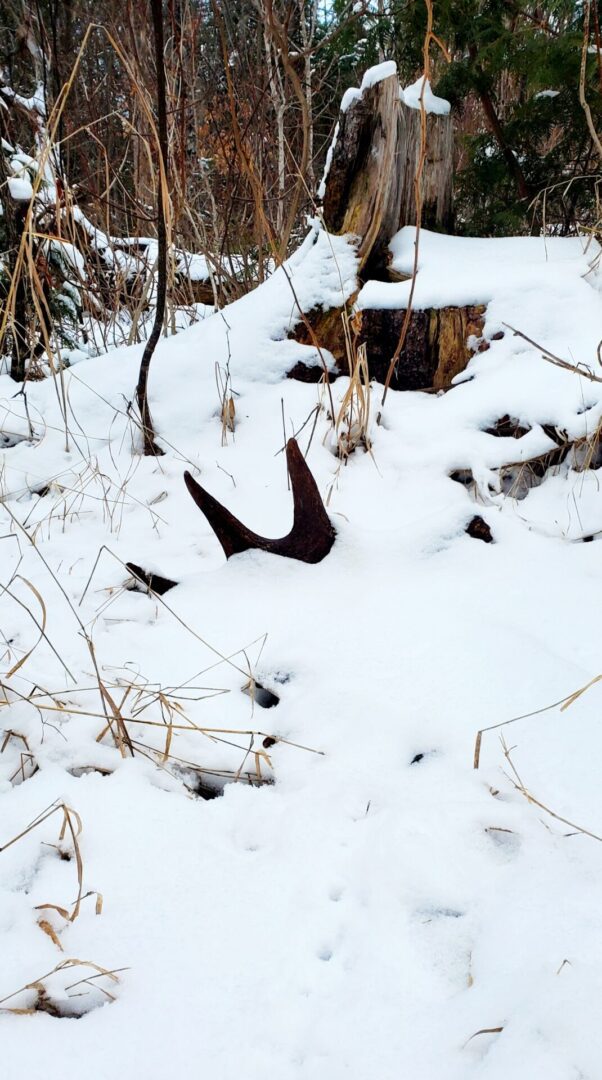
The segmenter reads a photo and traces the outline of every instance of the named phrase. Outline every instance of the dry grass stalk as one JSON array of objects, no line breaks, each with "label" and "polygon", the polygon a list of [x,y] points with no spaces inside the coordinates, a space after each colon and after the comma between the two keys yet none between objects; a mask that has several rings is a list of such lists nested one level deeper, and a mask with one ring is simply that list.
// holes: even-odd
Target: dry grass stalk
[{"label": "dry grass stalk", "polygon": [[545,804],[539,800],[528,790],[520,777],[512,760],[510,754],[511,752],[507,746],[503,737],[500,735],[500,739],[505,757],[512,772],[512,776],[506,775],[517,791],[518,791],[526,798],[528,802],[542,810],[556,820],[566,825],[574,831],[602,842],[602,837],[558,814]]},{"label": "dry grass stalk", "polygon": [[472,1040],[478,1036],[485,1034],[497,1034],[501,1033],[504,1029],[503,1025],[495,1027],[481,1029],[471,1035],[467,1041],[463,1045],[464,1049]]},{"label": "dry grass stalk", "polygon": [[215,367],[215,373],[217,389],[220,402],[221,438],[221,445],[226,446],[228,432],[234,435],[236,413],[235,404],[231,384],[229,365],[222,371],[217,361]]},{"label": "dry grass stalk", "polygon": [[[63,1015],[58,1007],[53,1002],[51,993],[45,984],[53,975],[73,968],[80,967],[92,969],[96,974],[80,979],[64,988],[67,992],[83,985],[92,985],[93,981],[103,979],[108,979],[114,984],[119,983],[118,974],[128,968],[107,969],[91,961],[70,958],[61,962],[48,972],[1,999],[0,1000],[0,1011],[7,1012],[16,1015],[31,1015],[37,1012],[45,1012],[57,1017]],[[34,1005],[22,1008],[7,1006],[5,1003],[20,995],[33,990],[36,994]],[[111,1001],[115,1001],[115,996],[99,984],[97,988]]]},{"label": "dry grass stalk", "polygon": [[594,685],[602,680],[602,674],[595,677],[582,687],[563,698],[547,706],[541,708],[483,728],[477,732],[474,749],[473,764],[474,769],[479,769],[483,735],[490,731],[496,730],[525,719],[548,712],[559,707],[561,712],[565,710]]},{"label": "dry grass stalk", "polygon": [[[62,814],[62,821],[56,849],[61,857],[70,860],[73,854],[76,866],[78,889],[75,901],[68,907],[51,903],[36,905],[35,911],[54,911],[67,923],[73,923],[80,913],[82,900],[91,895],[96,896],[96,913],[100,914],[102,910],[102,895],[90,892],[83,894],[83,862],[79,842],[82,826],[81,818],[75,810],[63,802],[58,802],[47,808],[19,833],[0,847],[0,854],[26,836],[57,813]],[[54,929],[45,917],[41,916],[37,923],[58,947],[62,948]],[[68,833],[71,839],[72,853],[63,844]]]},{"label": "dry grass stalk", "polygon": [[[8,745],[11,740],[21,740],[27,750],[20,752],[20,763],[16,770],[9,778],[10,783],[15,784],[24,781],[34,775],[38,768],[34,754],[30,751],[27,737],[20,733],[10,729],[5,731],[5,737],[0,748],[0,754],[4,753]],[[9,703],[5,696],[5,701],[0,701],[0,707]],[[3,691],[5,685],[1,683]]]},{"label": "dry grass stalk", "polygon": [[[555,355],[539,343],[521,331],[508,324],[502,324],[516,336],[521,338],[541,352],[543,359],[557,367],[575,374],[581,375],[589,381],[597,383],[602,383],[602,376],[596,374],[587,366],[580,362],[575,364],[567,361],[562,358]],[[599,343],[597,351],[597,362],[602,367],[602,342]]]},{"label": "dry grass stalk", "polygon": [[345,463],[354,450],[361,446],[366,452],[371,452],[371,442],[369,434],[370,422],[371,389],[365,342],[356,348],[349,332],[346,316],[342,315],[346,336],[346,349],[349,368],[349,383],[335,420],[336,453]]}]

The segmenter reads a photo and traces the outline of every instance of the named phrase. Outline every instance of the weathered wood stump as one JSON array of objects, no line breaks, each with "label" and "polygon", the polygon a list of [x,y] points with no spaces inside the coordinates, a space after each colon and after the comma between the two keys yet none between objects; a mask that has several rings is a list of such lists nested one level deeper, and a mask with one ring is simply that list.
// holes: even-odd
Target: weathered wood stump
[{"label": "weathered wood stump", "polygon": [[[398,77],[394,74],[362,90],[341,113],[324,189],[323,214],[326,229],[335,234],[354,234],[358,239],[359,284],[371,278],[386,280],[400,278],[390,267],[389,243],[396,232],[405,225],[415,225],[417,214],[415,180],[421,148],[422,113],[401,101]],[[449,387],[454,376],[464,369],[472,353],[469,338],[483,336],[484,306],[447,307],[412,311],[406,343],[398,360],[391,387],[406,390]],[[452,188],[453,168],[453,140],[450,114],[426,113],[427,150],[421,181],[422,204],[421,225],[432,230],[449,231],[453,224]],[[370,375],[383,383],[400,337],[406,311],[367,309],[354,318],[354,332],[359,328],[358,343],[366,341]],[[332,354],[342,374],[350,370],[342,318],[347,316],[343,307],[326,311],[316,309],[305,317],[311,328],[304,324],[297,327],[293,336],[302,344],[319,344]],[[289,375],[309,382],[320,378],[323,370],[299,363]],[[351,309],[356,293],[348,303],[347,312]]]},{"label": "weathered wood stump", "polygon": [[[330,232],[341,234],[351,233],[358,237],[359,272],[367,276],[387,277],[389,241],[403,225],[416,223],[416,203],[415,178],[421,146],[421,111],[406,105],[400,98],[399,80],[395,74],[364,90],[341,114],[326,183],[323,204],[324,223]],[[452,202],[453,147],[450,115],[426,114],[427,152],[422,175],[422,225],[448,232],[453,223]]]},{"label": "weathered wood stump", "polygon": [[[453,378],[465,368],[474,351],[469,344],[471,338],[481,338],[483,331],[485,306],[478,306],[434,308],[412,312],[405,343],[390,384],[392,388],[401,390],[444,389],[450,386]],[[406,313],[404,309],[396,310],[367,309],[361,312],[361,339],[366,341],[369,371],[372,376],[381,382],[385,380],[391,358],[399,340]]]}]

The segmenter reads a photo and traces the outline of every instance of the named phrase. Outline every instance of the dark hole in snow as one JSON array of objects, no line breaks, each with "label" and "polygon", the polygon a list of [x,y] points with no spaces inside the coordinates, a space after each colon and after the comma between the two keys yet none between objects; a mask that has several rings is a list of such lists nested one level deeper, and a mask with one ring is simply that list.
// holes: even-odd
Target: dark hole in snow
[{"label": "dark hole in snow", "polygon": [[0,449],[10,449],[24,442],[32,442],[29,436],[19,435],[15,433],[10,433],[0,432]]},{"label": "dark hole in snow", "polygon": [[260,708],[269,709],[279,705],[279,697],[260,683],[256,681],[250,680],[242,689],[243,693],[250,697]]},{"label": "dark hole in snow", "polygon": [[259,775],[254,771],[234,772],[223,772],[172,765],[170,771],[174,776],[181,780],[188,791],[193,795],[205,801],[209,801],[219,798],[224,794],[226,787],[232,784],[248,787],[260,787],[273,785],[274,780],[271,776]]},{"label": "dark hole in snow", "polygon": [[[568,441],[562,443],[552,450],[527,461],[509,464],[500,468],[499,472],[501,492],[518,500],[524,499],[532,488],[539,486],[546,477],[548,470],[558,467],[565,461],[574,445]],[[556,439],[561,438],[554,428]]]},{"label": "dark hole in snow", "polygon": [[437,752],[434,750],[429,751],[421,752],[416,753],[410,761],[410,765],[418,764],[426,758],[431,757]]},{"label": "dark hole in snow", "polygon": [[104,767],[93,765],[87,766],[76,766],[67,770],[71,775],[77,778],[93,774],[96,774],[105,777],[112,775],[112,770]]},{"label": "dark hole in snow", "polygon": [[475,515],[467,525],[465,531],[470,537],[480,540],[486,543],[493,543],[493,537],[489,526],[480,515]]},{"label": "dark hole in snow", "polygon": [[457,482],[468,488],[474,483],[473,471],[469,469],[459,469],[449,473],[449,478],[455,482]]},{"label": "dark hole in snow", "polygon": [[219,786],[210,784],[204,779],[197,775],[193,784],[188,785],[191,791],[201,799],[208,801],[215,799],[223,795],[224,791],[224,786]]},{"label": "dark hole in snow", "polygon": [[268,749],[275,745],[278,741],[275,737],[271,736],[266,736],[262,743],[263,748]]},{"label": "dark hole in snow", "polygon": [[[103,992],[91,983],[87,985],[91,988],[87,990],[82,978],[82,988],[75,984],[73,993],[66,992],[55,997],[51,991],[47,991],[43,984],[39,985],[36,992],[37,996],[34,1004],[30,1007],[32,1012],[43,1013],[55,1018],[77,1020],[98,1008],[111,1003],[114,999],[112,994],[107,991]],[[108,977],[103,980],[106,986],[114,987]]]},{"label": "dark hole in snow", "polygon": [[522,426],[517,419],[513,418],[507,413],[494,423],[491,427],[484,429],[486,433],[498,437],[511,437],[517,439],[521,438],[529,432],[530,428]]},{"label": "dark hole in snow", "polygon": [[159,595],[163,595],[179,583],[153,572],[146,571],[138,565],[128,561],[125,566],[136,581],[129,586],[125,586],[131,591],[144,592],[150,590]]},{"label": "dark hole in snow", "polygon": [[557,428],[556,426],[550,423],[542,423],[541,426],[546,435],[559,447],[564,447],[567,443],[569,441],[567,432]]}]

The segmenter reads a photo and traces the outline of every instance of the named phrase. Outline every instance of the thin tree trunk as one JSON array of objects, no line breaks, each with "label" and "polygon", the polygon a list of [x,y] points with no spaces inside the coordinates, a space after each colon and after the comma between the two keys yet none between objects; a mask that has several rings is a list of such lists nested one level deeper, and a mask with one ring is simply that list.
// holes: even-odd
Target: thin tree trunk
[{"label": "thin tree trunk", "polygon": [[[26,360],[29,354],[28,339],[27,294],[28,278],[23,268],[21,268],[15,288],[12,318],[10,375],[15,382],[23,382],[26,374]],[[26,218],[27,204],[13,201],[8,190],[8,173],[4,154],[0,151],[0,186],[3,191],[4,216],[8,254],[8,280],[13,281],[17,262],[17,255]],[[4,116],[2,126],[8,143],[12,141]],[[11,326],[10,320],[6,326]]]},{"label": "thin tree trunk", "polygon": [[[477,86],[477,93],[488,125],[498,144],[507,163],[509,170],[515,181],[519,198],[528,199],[531,193],[525,177],[517,158],[507,141],[492,98],[484,84]],[[477,57],[477,51],[475,46],[470,46],[468,52],[474,64]],[[483,80],[483,74],[477,65],[476,70],[480,84]]]},{"label": "thin tree trunk", "polygon": [[151,361],[162,330],[166,304],[167,284],[167,234],[165,217],[167,208],[165,204],[167,193],[166,179],[168,154],[166,97],[162,0],[151,0],[157,84],[157,97],[160,174],[158,188],[157,208],[158,272],[157,298],[154,323],[143,353],[136,392],[138,408],[142,426],[144,455],[156,455],[164,453],[155,443],[154,429],[148,401],[148,380]]},{"label": "thin tree trunk", "polygon": [[478,92],[489,128],[496,139],[507,163],[509,169],[515,180],[519,197],[523,199],[529,198],[530,194],[528,185],[519,163],[513,151],[507,142],[492,99],[485,89]]}]

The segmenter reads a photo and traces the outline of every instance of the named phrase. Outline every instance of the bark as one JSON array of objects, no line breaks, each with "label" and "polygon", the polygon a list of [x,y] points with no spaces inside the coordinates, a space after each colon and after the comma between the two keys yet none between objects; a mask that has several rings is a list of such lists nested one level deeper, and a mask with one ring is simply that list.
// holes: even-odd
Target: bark
[{"label": "bark", "polygon": [[[393,389],[406,390],[446,389],[450,387],[454,377],[464,370],[474,351],[468,344],[470,338],[481,339],[484,323],[485,305],[418,310],[412,312],[407,336],[390,384]],[[370,375],[384,383],[392,356],[399,339],[406,312],[402,310],[367,309],[361,313],[361,336],[366,342]]]},{"label": "bark", "polygon": [[[339,129],[326,182],[323,208],[325,225],[330,232],[357,235],[360,280],[369,277],[390,278],[395,276],[389,267],[388,246],[393,235],[404,225],[417,225],[416,176],[421,176],[421,224],[427,228],[445,231],[452,227],[453,137],[451,115],[426,114],[426,157],[422,159],[422,110],[410,108],[400,100],[398,78],[392,75],[363,92],[339,117]],[[390,383],[396,389],[411,390],[449,387],[454,376],[464,369],[472,353],[467,339],[482,336],[484,307],[480,307],[448,308],[411,312],[407,335]],[[367,346],[369,374],[384,384],[391,361],[397,352],[406,310],[373,310],[361,312],[354,320],[354,332]],[[347,316],[343,308],[310,312],[305,323],[296,330],[295,337],[300,343],[319,344],[331,352],[341,373],[349,372],[343,319]],[[310,382],[321,375],[321,369],[298,363],[290,376]]]},{"label": "bark", "polygon": [[[401,226],[416,224],[416,204],[415,179],[420,152],[421,112],[405,105],[399,98],[399,83],[396,76],[390,76],[368,89],[340,115],[338,134],[327,179],[323,209],[325,225],[331,232],[355,234],[359,239],[358,251],[360,267],[368,276],[386,276],[388,243]],[[453,224],[452,199],[453,156],[451,116],[427,114],[427,151],[422,180],[423,204],[422,225],[448,232]]]},{"label": "bark", "polygon": [[148,402],[148,381],[151,361],[162,330],[166,304],[167,284],[167,247],[166,212],[163,177],[166,176],[168,153],[166,97],[162,5],[161,0],[151,0],[156,65],[159,156],[161,165],[158,188],[158,199],[157,203],[158,271],[157,302],[153,327],[145,347],[141,363],[136,391],[137,402],[142,426],[144,450],[144,455],[157,455],[163,453],[155,444],[153,423]]},{"label": "bark", "polygon": [[398,167],[402,132],[398,78],[392,75],[365,91],[339,118],[339,129],[327,180],[323,208],[324,221],[328,230],[334,233],[351,233],[358,237],[358,255],[360,273],[369,260],[381,260],[387,245],[398,226],[401,198],[401,171]]},{"label": "bark", "polygon": [[[453,177],[453,130],[450,116],[428,114],[426,118],[427,132],[426,140],[427,150],[422,177],[422,200],[421,223],[423,228],[450,233],[453,229],[453,210],[452,199]],[[402,126],[401,159],[402,177],[400,209],[397,228],[416,223],[416,204],[414,178],[417,170],[421,143],[421,112],[400,102]]]},{"label": "bark", "polygon": [[[406,390],[447,389],[455,376],[464,370],[474,351],[468,344],[470,338],[480,339],[483,334],[485,305],[436,308],[412,311],[407,336],[390,384],[393,389]],[[355,316],[355,327],[360,339],[366,342],[369,375],[384,384],[391,359],[398,342],[406,313],[405,309],[367,309]],[[332,353],[341,374],[348,374],[348,364],[339,308],[314,313],[312,328],[322,347]],[[305,382],[318,382],[323,373],[323,367],[308,366],[299,361],[289,373],[289,377]],[[312,345],[312,339],[303,325],[295,333],[296,340],[303,344]],[[312,322],[312,312],[307,319]]]},{"label": "bark", "polygon": [[488,126],[496,139],[507,163],[509,170],[515,181],[518,194],[521,199],[529,199],[530,193],[528,185],[516,156],[507,142],[492,99],[485,90],[479,90],[479,96]]},{"label": "bark", "polygon": [[[10,376],[15,382],[23,382],[26,374],[26,361],[29,355],[28,325],[30,321],[28,317],[28,277],[22,267],[15,284],[12,319],[7,325],[12,327],[10,336],[11,340],[11,353]],[[17,263],[18,252],[25,223],[28,204],[13,201],[8,192],[8,174],[4,154],[0,151],[0,187],[3,192],[4,221],[7,241],[7,262],[8,280],[13,281]],[[3,116],[2,129],[8,141],[10,134]],[[6,304],[6,295],[1,295],[2,302]]]}]

